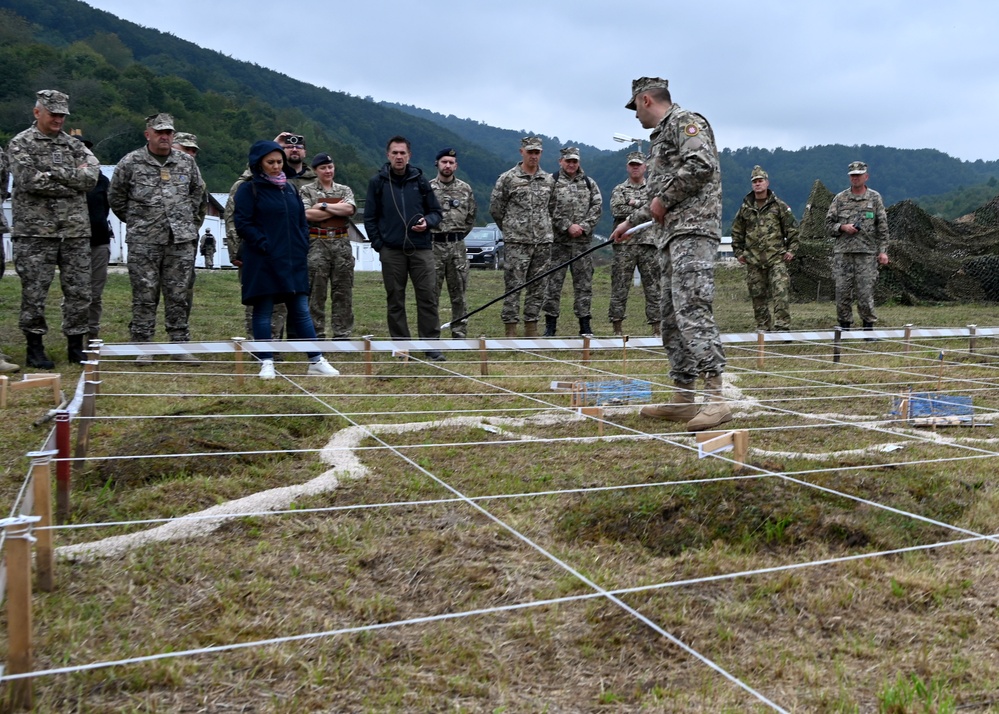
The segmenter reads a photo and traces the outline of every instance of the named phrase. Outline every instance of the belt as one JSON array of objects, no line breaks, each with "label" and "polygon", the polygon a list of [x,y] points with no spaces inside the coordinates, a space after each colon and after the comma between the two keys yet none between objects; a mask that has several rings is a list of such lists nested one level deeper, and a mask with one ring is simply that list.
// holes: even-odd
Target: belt
[{"label": "belt", "polygon": [[315,227],[309,229],[309,233],[310,237],[322,239],[333,239],[348,236],[348,229],[344,228],[340,229],[332,229],[314,228]]},{"label": "belt", "polygon": [[464,233],[449,232],[433,233],[432,236],[434,242],[456,242],[464,239],[465,235]]}]

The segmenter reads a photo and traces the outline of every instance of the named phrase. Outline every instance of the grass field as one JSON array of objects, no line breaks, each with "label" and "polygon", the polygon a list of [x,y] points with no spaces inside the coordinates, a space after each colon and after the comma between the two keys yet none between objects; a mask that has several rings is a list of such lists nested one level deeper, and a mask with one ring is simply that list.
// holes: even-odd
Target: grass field
[{"label": "grass field", "polygon": [[[34,686],[38,712],[333,712],[346,711],[579,712],[999,712],[999,567],[991,534],[999,533],[998,438],[990,426],[918,430],[889,416],[893,396],[907,388],[972,396],[979,422],[988,423],[999,406],[995,341],[980,339],[973,355],[965,339],[849,343],[835,364],[828,344],[776,344],[760,369],[754,345],[728,347],[727,393],[736,416],[731,427],[750,430],[749,468],[738,479],[726,458],[700,459],[682,425],[642,420],[634,407],[608,408],[603,430],[568,410],[569,395],[550,391],[551,380],[647,379],[657,400],[669,396],[661,350],[606,350],[584,364],[578,350],[491,353],[488,375],[481,375],[477,352],[452,353],[444,365],[405,364],[380,354],[369,377],[359,357],[330,355],[344,376],[331,380],[306,379],[304,363],[294,358],[280,366],[290,378],[236,385],[229,355],[190,370],[166,361],[143,371],[125,360],[101,360],[102,383],[87,465],[73,478],[73,526],[55,534],[59,546],[134,534],[235,500],[249,515],[211,524],[187,538],[119,548],[111,555],[60,560],[56,592],[35,594],[35,669],[69,667],[79,671],[39,677]],[[17,394],[4,414],[1,490],[12,504],[48,426],[31,426],[50,407],[40,393]],[[224,339],[244,333],[236,274],[199,272],[192,326],[194,340]],[[880,306],[881,326],[999,326],[997,305]],[[723,332],[750,332],[753,320],[741,269],[718,270],[716,314]],[[359,273],[355,285],[356,335],[386,336],[381,276]],[[19,286],[9,275],[0,282],[0,346],[18,362],[24,358],[16,322]],[[106,341],[125,341],[129,311],[127,275],[114,274],[105,293]],[[830,302],[791,306],[795,329],[830,329],[835,320]],[[476,307],[503,292],[500,272],[473,272],[469,303]],[[595,275],[594,329],[607,335],[608,267]],[[498,304],[473,320],[469,335],[502,336]],[[633,291],[626,331],[645,336],[640,292]],[[194,654],[84,670],[84,665],[189,651]],[[65,367],[65,341],[47,339],[59,367]],[[74,388],[79,368],[64,369],[66,390]],[[53,293],[50,325],[58,327],[58,296]],[[563,319],[560,334],[576,333],[574,319]]]}]

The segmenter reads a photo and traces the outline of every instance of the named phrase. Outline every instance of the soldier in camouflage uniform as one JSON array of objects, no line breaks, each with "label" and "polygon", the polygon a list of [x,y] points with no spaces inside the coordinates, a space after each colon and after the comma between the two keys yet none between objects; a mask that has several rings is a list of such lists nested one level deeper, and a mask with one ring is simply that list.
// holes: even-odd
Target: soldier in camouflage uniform
[{"label": "soldier in camouflage uniform", "polygon": [[68,95],[54,90],[42,90],[37,93],[33,126],[13,137],[8,148],[8,156],[13,177],[12,232],[15,269],[23,282],[19,325],[27,340],[27,362],[29,366],[50,369],[55,365],[44,351],[43,336],[48,330],[45,318],[45,302],[57,265],[63,294],[62,315],[70,362],[84,361],[83,340],[88,331],[90,296],[91,233],[86,193],[96,185],[100,169],[98,160],[84,144],[61,130],[68,112]]},{"label": "soldier in camouflage uniform", "polygon": [[215,236],[211,233],[210,229],[206,229],[201,240],[200,253],[204,258],[205,269],[215,269],[215,256],[217,245]]},{"label": "soldier in camouflage uniform", "polygon": [[[196,160],[200,151],[197,136],[186,132],[175,132],[172,147],[177,150],[187,154]],[[195,253],[190,278],[187,300],[188,304],[187,313],[189,322],[194,299],[194,288],[196,277],[195,265],[198,248],[198,242],[191,243],[191,248]],[[209,203],[209,198],[206,184],[202,178],[203,199],[196,219],[198,228],[202,225],[206,216]],[[210,266],[206,259],[206,268]]]},{"label": "soldier in camouflage uniform", "polygon": [[[554,184],[552,176],[539,167],[542,145],[541,138],[530,136],[522,139],[520,151],[523,160],[499,177],[492,191],[489,212],[504,235],[504,278],[506,291],[511,291],[548,269],[553,238],[551,218],[548,207]],[[526,288],[523,316],[525,327],[524,335],[530,337],[538,336],[537,325],[545,292],[545,281],[539,279]],[[520,291],[508,296],[504,301],[500,317],[506,326],[506,337],[515,337],[520,316]]]},{"label": "soldier in camouflage uniform", "polygon": [[[442,208],[443,220],[432,230],[433,248],[437,274],[436,291],[439,306],[443,285],[446,279],[450,299],[452,320],[468,313],[465,296],[468,280],[469,268],[464,239],[474,225],[477,211],[476,199],[470,185],[454,176],[458,164],[455,151],[452,147],[440,150],[436,156],[437,176],[429,182]],[[452,337],[457,338],[467,337],[467,322],[451,322]]]},{"label": "soldier in camouflage uniform", "polygon": [[[204,185],[196,163],[189,155],[172,148],[174,131],[173,116],[161,113],[147,117],[145,135],[148,144],[124,156],[116,166],[109,193],[111,207],[116,216],[127,224],[128,268],[132,291],[132,319],[129,326],[132,342],[150,342],[155,333],[157,307],[162,293],[166,330],[171,342],[185,342],[190,340],[188,320],[188,291],[198,237],[197,216],[202,202]],[[178,353],[171,358],[195,365],[198,361],[189,353]],[[136,364],[143,365],[151,363],[150,356],[140,355]]]},{"label": "soldier in camouflage uniform", "polygon": [[[623,335],[622,323],[626,316],[626,308],[634,271],[638,269],[644,293],[646,319],[656,337],[660,335],[660,270],[656,238],[657,230],[645,229],[629,237],[627,241],[613,244],[612,285],[608,317],[615,335]],[[614,188],[611,195],[610,207],[616,225],[626,220],[632,212],[648,203],[648,191],[645,176],[646,164],[644,155],[639,151],[628,153],[627,162],[628,179]]]},{"label": "soldier in camouflage uniform", "polygon": [[[644,128],[652,129],[648,205],[635,210],[611,235],[618,242],[631,227],[654,218],[660,225],[659,246],[663,285],[661,301],[663,343],[670,359],[670,374],[676,387],[671,404],[642,408],[642,416],[685,422],[689,432],[709,429],[731,420],[731,412],[722,395],[722,375],[726,362],[718,330],[712,312],[714,292],[714,265],[721,236],[721,181],[719,160],[712,128],[704,117],[673,104],[666,79],[643,77],[632,83],[632,97],[625,108],[633,109]],[[701,406],[693,398],[696,377],[704,377],[706,398]]]},{"label": "soldier in camouflage uniform", "polygon": [[[6,153],[0,149],[0,203],[6,201],[10,196],[8,191],[9,179],[8,163]],[[0,279],[4,275],[7,257],[2,244],[2,236],[10,232],[4,212],[0,209]],[[0,351],[0,373],[13,373],[20,370],[20,366],[12,362],[8,356]]]},{"label": "soldier in camouflage uniform", "polygon": [[768,174],[759,166],[755,166],[751,174],[751,191],[745,197],[732,225],[732,249],[737,261],[746,266],[748,288],[752,301],[757,331],[790,331],[790,280],[787,265],[793,258],[798,248],[798,226],[792,210],[769,189]]},{"label": "soldier in camouflage uniform", "polygon": [[[317,177],[315,172],[303,162],[306,152],[305,137],[288,131],[283,131],[274,139],[286,153],[285,173],[287,180],[298,190],[308,183],[314,181]],[[247,168],[231,186],[223,213],[223,219],[225,226],[225,241],[231,261],[238,268],[242,267],[239,255],[240,239],[236,231],[234,219],[234,197],[237,190],[242,183],[252,179],[252,172]],[[287,306],[283,303],[276,303],[272,316],[272,339],[282,339],[284,335],[287,315]],[[252,306],[247,305],[245,311],[245,322],[247,334],[252,336]],[[280,354],[275,354],[275,361],[281,361]],[[293,338],[290,330],[287,337]]]},{"label": "soldier in camouflage uniform", "polygon": [[887,217],[881,194],[865,186],[869,176],[866,162],[854,161],[848,166],[850,187],[835,196],[826,215],[826,231],[833,241],[833,253],[837,318],[841,328],[850,329],[852,325],[852,304],[855,298],[864,330],[872,330],[877,317],[874,311],[874,286],[879,265],[888,265],[887,247],[889,238]]},{"label": "soldier in camouflage uniform", "polygon": [[325,313],[327,292],[331,300],[330,332],[333,339],[349,339],[353,326],[352,295],[355,263],[348,233],[349,218],[357,212],[353,190],[348,186],[334,182],[335,166],[332,156],[327,153],[320,153],[310,162],[318,179],[302,186],[300,192],[309,226],[310,242],[308,261],[310,287],[309,308],[317,339],[327,338]]},{"label": "soldier in camouflage uniform", "polygon": [[555,336],[560,309],[561,295],[567,271],[571,269],[574,295],[573,309],[578,321],[581,336],[592,334],[591,317],[593,262],[589,255],[578,257],[589,248],[594,229],[602,213],[602,198],[598,185],[581,169],[578,147],[566,147],[560,150],[560,169],[553,177],[553,187],[549,208],[552,217],[553,239],[550,262],[556,266],[572,260],[569,267],[554,272],[547,280],[546,296],[543,308],[546,318],[545,336]]}]

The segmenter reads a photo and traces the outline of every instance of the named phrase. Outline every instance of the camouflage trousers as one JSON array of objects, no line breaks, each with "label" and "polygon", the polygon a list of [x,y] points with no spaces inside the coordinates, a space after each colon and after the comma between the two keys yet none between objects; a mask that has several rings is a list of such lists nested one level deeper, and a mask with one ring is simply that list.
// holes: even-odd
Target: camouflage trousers
[{"label": "camouflage trousers", "polygon": [[865,323],[874,323],[878,320],[874,310],[874,287],[878,274],[878,263],[874,254],[848,253],[835,253],[833,259],[833,269],[835,281],[835,294],[837,319],[840,324],[852,323],[852,304],[855,299],[860,319]]},{"label": "camouflage trousers", "polygon": [[107,279],[110,250],[110,245],[100,245],[91,247],[91,299],[88,311],[88,333],[95,335],[99,333],[103,307],[102,298]]},{"label": "camouflage trousers", "polygon": [[[529,280],[549,269],[550,263],[551,243],[534,244],[524,243],[506,243],[504,249],[504,280],[506,292],[514,290]],[[518,323],[520,316],[520,293],[525,292],[523,318],[525,322],[538,322],[545,293],[545,280],[539,280],[529,285],[525,290],[515,292],[505,298],[501,312],[501,318],[504,323]]]},{"label": "camouflage trousers", "polygon": [[[571,271],[574,297],[573,304],[573,312],[577,318],[591,318],[593,265],[591,255],[587,255],[573,261],[569,266],[553,273],[548,277],[543,311],[547,316],[556,317],[560,316],[560,307],[561,297],[567,272]],[[562,264],[575,258],[589,249],[589,240],[575,240],[566,242],[554,242],[551,247],[550,267]]]},{"label": "camouflage trousers", "polygon": [[624,320],[626,316],[626,307],[635,269],[637,266],[644,292],[646,320],[648,324],[660,324],[660,268],[657,246],[642,244],[630,244],[626,242],[613,245],[612,284],[608,317],[610,321]]},{"label": "camouflage trousers", "polygon": [[215,250],[206,250],[204,254],[204,267],[208,269],[213,269],[215,265]]},{"label": "camouflage trousers", "polygon": [[158,245],[138,243],[129,244],[127,263],[132,292],[132,319],[129,326],[132,341],[139,342],[151,341],[155,333],[157,311],[161,293],[163,297],[166,331],[170,340],[176,342],[190,341],[188,322],[188,296],[195,253],[190,242],[176,244]]},{"label": "camouflage trousers", "polygon": [[[439,311],[443,285],[446,281],[451,308],[451,320],[463,316],[468,312],[466,296],[469,272],[465,240],[447,242],[437,240],[432,244],[436,268],[436,293]],[[467,322],[463,321],[451,324],[452,337],[463,338],[467,336]]]},{"label": "camouflage trousers", "polygon": [[58,266],[63,297],[62,306],[62,332],[67,335],[87,334],[90,301],[91,255],[89,237],[63,239],[39,237],[18,237],[13,239],[13,256],[16,271],[21,280],[21,305],[18,325],[22,331],[46,335],[48,328],[45,317],[45,307],[48,293]]},{"label": "camouflage trousers", "polygon": [[354,319],[352,300],[355,261],[349,238],[343,237],[330,239],[311,238],[308,256],[308,267],[310,285],[309,308],[317,339],[326,339],[326,300],[329,293],[331,303],[330,326],[330,337],[334,339],[349,338],[353,329]]},{"label": "camouflage trousers", "polygon": [[184,245],[190,245],[192,252],[193,250],[187,295],[187,321],[190,322],[190,316],[194,300],[194,287],[196,280],[196,274],[195,263],[197,256],[197,241],[193,241]]},{"label": "camouflage trousers", "polygon": [[748,289],[752,302],[757,330],[769,331],[773,330],[782,331],[790,330],[790,314],[789,310],[790,294],[790,280],[786,261],[782,260],[772,265],[761,265],[746,264]]},{"label": "camouflage trousers", "polygon": [[714,269],[719,240],[712,236],[681,235],[671,239],[659,251],[662,281],[661,301],[662,339],[670,361],[670,376],[675,382],[690,383],[700,376],[708,377],[722,374],[726,363],[718,329],[713,316],[714,280]]}]

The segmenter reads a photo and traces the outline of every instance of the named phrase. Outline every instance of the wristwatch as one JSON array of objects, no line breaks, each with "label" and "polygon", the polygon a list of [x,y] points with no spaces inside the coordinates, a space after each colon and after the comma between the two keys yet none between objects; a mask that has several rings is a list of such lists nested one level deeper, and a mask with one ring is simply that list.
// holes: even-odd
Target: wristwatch
[{"label": "wristwatch", "polygon": [[322,202],[320,205],[323,210],[327,210],[328,209],[328,205],[326,202]]}]

